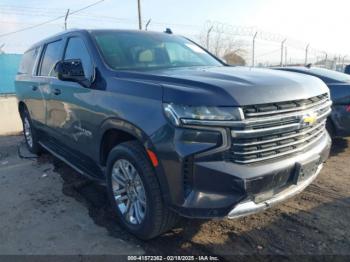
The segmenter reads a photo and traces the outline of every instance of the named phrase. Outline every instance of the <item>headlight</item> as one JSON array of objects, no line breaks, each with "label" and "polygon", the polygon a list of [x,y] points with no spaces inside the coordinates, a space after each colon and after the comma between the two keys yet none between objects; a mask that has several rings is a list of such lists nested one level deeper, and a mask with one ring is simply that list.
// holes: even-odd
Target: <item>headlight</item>
[{"label": "headlight", "polygon": [[208,123],[208,121],[237,121],[242,120],[241,115],[239,108],[235,107],[223,107],[201,106],[192,106],[182,105],[168,104],[164,104],[164,110],[166,115],[170,120],[173,124],[177,125],[194,123],[199,124],[202,122]]}]

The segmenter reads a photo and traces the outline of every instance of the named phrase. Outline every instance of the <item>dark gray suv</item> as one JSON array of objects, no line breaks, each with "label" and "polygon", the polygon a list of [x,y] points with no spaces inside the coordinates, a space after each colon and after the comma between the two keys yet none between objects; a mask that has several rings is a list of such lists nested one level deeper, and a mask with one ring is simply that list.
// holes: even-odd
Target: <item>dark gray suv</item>
[{"label": "dark gray suv", "polygon": [[271,70],[228,66],[199,46],[186,38],[165,33],[113,30],[74,30],[65,32],[35,44],[25,53],[16,78],[16,87],[19,111],[23,121],[24,133],[29,151],[39,153],[41,149],[45,149],[81,173],[106,185],[113,208],[121,224],[138,237],[145,239],[153,238],[171,228],[179,215],[194,218],[230,217],[235,218],[261,211],[300,192],[314,180],[329,154],[330,140],[325,128],[325,121],[331,110],[328,87],[319,79],[294,73]]}]

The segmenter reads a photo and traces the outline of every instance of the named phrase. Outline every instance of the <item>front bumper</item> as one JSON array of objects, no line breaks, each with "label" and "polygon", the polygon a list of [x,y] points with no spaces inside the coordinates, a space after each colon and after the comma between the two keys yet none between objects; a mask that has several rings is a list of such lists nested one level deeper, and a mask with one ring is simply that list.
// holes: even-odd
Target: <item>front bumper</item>
[{"label": "front bumper", "polygon": [[273,196],[269,199],[259,203],[255,203],[254,201],[249,201],[241,203],[237,205],[229,212],[228,217],[229,219],[233,219],[253,214],[266,210],[272,206],[284,201],[298,194],[303,191],[306,187],[312,183],[318,175],[322,168],[323,164],[321,163],[318,167],[314,175],[313,175],[304,181],[297,185],[292,185],[286,189],[277,194]]},{"label": "front bumper", "polygon": [[[302,152],[282,158],[251,164],[239,164],[223,160],[221,152],[216,153],[202,157],[192,157],[217,147],[216,141],[220,140],[220,133],[202,130],[180,129],[170,129],[161,131],[162,136],[157,135],[156,151],[161,164],[156,170],[163,190],[166,202],[171,209],[183,216],[194,218],[237,217],[257,212],[296,194],[305,188],[318,174],[323,162],[328,158],[331,142],[327,132],[316,143]],[[319,170],[309,179],[295,186],[293,181],[298,163],[303,163],[316,158],[318,160]],[[260,197],[267,192],[272,193],[270,199]]]}]

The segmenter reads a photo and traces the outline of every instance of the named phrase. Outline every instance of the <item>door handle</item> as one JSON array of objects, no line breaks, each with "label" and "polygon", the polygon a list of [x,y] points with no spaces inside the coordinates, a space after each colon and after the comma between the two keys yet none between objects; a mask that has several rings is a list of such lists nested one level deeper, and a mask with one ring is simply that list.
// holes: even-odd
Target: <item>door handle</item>
[{"label": "door handle", "polygon": [[61,94],[61,90],[59,89],[54,89],[53,93],[55,94],[53,95],[60,95]]},{"label": "door handle", "polygon": [[38,90],[38,86],[34,85],[32,87],[32,91],[34,91]]}]

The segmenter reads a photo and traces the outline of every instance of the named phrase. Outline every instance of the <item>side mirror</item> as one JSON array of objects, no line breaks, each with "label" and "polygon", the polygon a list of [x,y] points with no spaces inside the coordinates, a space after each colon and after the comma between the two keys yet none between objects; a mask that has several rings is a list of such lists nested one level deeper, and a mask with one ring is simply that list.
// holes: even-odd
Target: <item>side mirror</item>
[{"label": "side mirror", "polygon": [[55,71],[57,74],[58,79],[62,81],[69,81],[76,82],[80,84],[85,87],[89,87],[91,86],[91,82],[85,76],[85,75],[82,63],[80,59],[72,59],[70,60],[66,60],[57,62],[55,66]]}]

